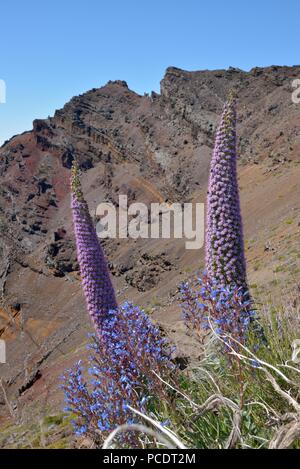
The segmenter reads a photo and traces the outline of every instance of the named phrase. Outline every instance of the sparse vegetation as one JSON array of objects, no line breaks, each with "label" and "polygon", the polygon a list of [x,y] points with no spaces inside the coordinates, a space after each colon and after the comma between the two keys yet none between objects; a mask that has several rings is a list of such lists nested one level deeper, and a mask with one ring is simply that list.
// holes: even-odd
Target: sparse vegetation
[{"label": "sparse vegetation", "polygon": [[[299,369],[292,359],[292,345],[297,337],[298,326],[300,318],[300,310],[290,305],[285,305],[281,308],[274,308],[265,307],[261,315],[264,329],[265,341],[256,352],[251,351],[257,343],[252,336],[246,348],[240,350],[237,355],[232,349],[227,357],[220,347],[220,338],[212,333],[200,361],[199,366],[191,371],[188,377],[182,375],[180,379],[180,392],[186,394],[184,399],[178,392],[175,406],[176,414],[173,418],[171,411],[168,416],[171,421],[170,427],[188,447],[207,448],[223,448],[227,447],[248,448],[282,448],[287,447],[300,448],[300,425],[299,420],[300,404],[298,399],[299,379]],[[156,418],[162,421],[168,415],[156,412]]]},{"label": "sparse vegetation", "polygon": [[[202,351],[198,366],[190,369],[188,373],[180,372],[175,381],[163,382],[166,393],[165,398],[159,401],[150,393],[145,415],[138,418],[137,423],[150,425],[144,418],[149,416],[160,425],[174,433],[185,447],[198,448],[300,448],[300,425],[299,420],[300,404],[298,400],[299,370],[296,363],[292,361],[292,346],[297,336],[297,325],[300,319],[300,310],[289,304],[277,308],[266,306],[261,312],[265,340],[258,346],[256,334],[250,337],[247,346],[229,349],[226,335],[221,336],[211,330],[206,338],[206,347],[196,334],[193,340],[200,340],[199,345]],[[143,432],[139,433],[139,443],[142,448],[161,447],[158,437],[163,435],[158,431],[157,437],[150,438]],[[113,440],[117,447],[124,447],[124,443]],[[224,355],[224,346],[227,351]]]},{"label": "sparse vegetation", "polygon": [[14,425],[9,424],[5,427],[1,427],[0,440],[0,447],[26,449],[37,449],[39,448],[50,449],[69,448],[73,445],[74,439],[71,422],[73,416],[65,413],[61,413],[59,414],[51,414],[36,422],[30,424]]}]

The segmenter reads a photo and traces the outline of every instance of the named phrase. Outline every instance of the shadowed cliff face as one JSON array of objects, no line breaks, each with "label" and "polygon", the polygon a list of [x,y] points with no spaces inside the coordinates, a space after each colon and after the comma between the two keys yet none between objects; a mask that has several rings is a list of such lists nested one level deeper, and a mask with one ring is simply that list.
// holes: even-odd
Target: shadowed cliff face
[{"label": "shadowed cliff face", "polygon": [[[271,291],[274,299],[285,286],[290,292],[299,276],[300,172],[300,106],[291,102],[292,80],[300,77],[300,66],[257,68],[247,73],[237,69],[191,72],[169,67],[161,83],[161,95],[140,96],[127,88],[126,82],[116,81],[73,98],[50,119],[33,121],[33,130],[13,138],[0,148],[0,290],[2,297],[0,312],[0,337],[7,340],[8,364],[1,368],[7,382],[8,393],[22,406],[46,398],[60,406],[60,397],[57,393],[57,375],[81,353],[89,325],[80,285],[71,220],[69,193],[69,173],[73,158],[77,158],[83,170],[83,187],[92,212],[103,200],[117,202],[119,194],[127,194],[129,202],[205,202],[209,165],[215,130],[227,92],[233,88],[238,93],[239,174],[250,282],[254,296],[263,296]],[[127,298],[145,306],[168,331],[178,346],[180,354],[196,355],[184,334],[178,313],[177,284],[203,266],[203,250],[187,251],[183,240],[125,240],[104,240],[104,246],[120,301]]]}]

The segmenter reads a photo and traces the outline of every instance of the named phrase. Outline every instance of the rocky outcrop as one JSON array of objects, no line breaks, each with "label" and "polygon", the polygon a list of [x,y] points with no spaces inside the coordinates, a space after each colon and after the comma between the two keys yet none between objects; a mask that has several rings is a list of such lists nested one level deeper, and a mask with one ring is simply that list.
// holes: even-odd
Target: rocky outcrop
[{"label": "rocky outcrop", "polygon": [[[300,77],[300,66],[258,68],[247,72],[237,69],[189,72],[172,67],[168,68],[161,84],[161,93],[141,96],[130,90],[124,81],[115,81],[71,99],[65,106],[48,119],[34,121],[32,131],[14,137],[0,148],[0,288],[3,300],[0,328],[0,336],[7,339],[10,362],[3,372],[11,384],[11,394],[22,388],[25,396],[28,391],[24,387],[24,356],[30,369],[34,371],[46,342],[49,353],[42,366],[50,366],[57,358],[58,350],[50,344],[63,343],[66,353],[82,343],[85,337],[87,320],[79,280],[71,218],[69,194],[69,174],[73,159],[77,159],[83,171],[83,188],[94,216],[97,204],[105,200],[117,203],[119,194],[127,194],[129,202],[187,202],[195,200],[205,202],[208,170],[215,129],[228,91],[233,88],[238,92],[239,168],[243,210],[247,238],[258,240],[263,237],[261,252],[247,251],[250,265],[256,265],[261,255],[269,255],[270,251],[263,251],[266,241],[264,233],[281,219],[298,217],[299,187],[296,182],[299,166],[300,142],[300,108],[291,101],[292,79]],[[120,299],[127,298],[144,305],[151,304],[154,298],[176,298],[175,292],[179,281],[202,266],[203,250],[187,252],[183,240],[143,240],[119,239],[102,241]],[[22,304],[18,322],[12,323],[8,304]],[[31,385],[33,389],[44,381],[41,377]]]}]

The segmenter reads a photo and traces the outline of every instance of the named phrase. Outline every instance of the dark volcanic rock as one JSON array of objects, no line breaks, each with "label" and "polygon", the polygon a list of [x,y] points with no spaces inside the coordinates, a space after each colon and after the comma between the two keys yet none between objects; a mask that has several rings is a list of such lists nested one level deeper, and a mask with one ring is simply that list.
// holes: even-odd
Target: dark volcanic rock
[{"label": "dark volcanic rock", "polygon": [[50,244],[47,249],[45,259],[45,263],[50,270],[55,276],[62,277],[68,273],[78,271],[79,268],[76,256],[75,248],[73,240],[60,238]]}]

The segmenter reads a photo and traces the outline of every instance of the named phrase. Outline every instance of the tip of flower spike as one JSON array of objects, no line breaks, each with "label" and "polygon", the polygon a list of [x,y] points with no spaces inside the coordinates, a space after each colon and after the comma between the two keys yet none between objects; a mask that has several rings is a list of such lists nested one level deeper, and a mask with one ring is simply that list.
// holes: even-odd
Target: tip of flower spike
[{"label": "tip of flower spike", "polygon": [[235,90],[231,89],[228,94],[227,100],[228,104],[233,104],[235,103],[237,98],[237,94]]},{"label": "tip of flower spike", "polygon": [[80,174],[80,170],[78,164],[76,160],[74,160],[72,165],[71,174],[71,188],[72,192],[76,197],[79,200],[83,200],[83,194],[81,185]]}]

